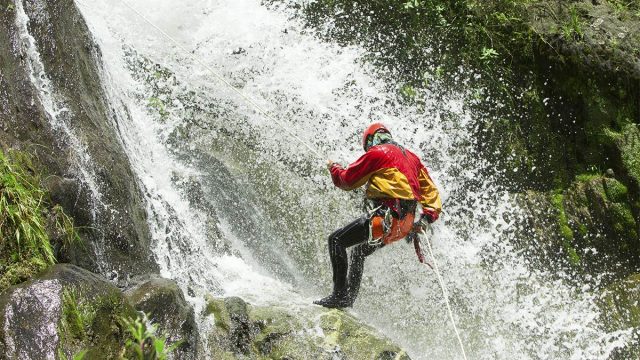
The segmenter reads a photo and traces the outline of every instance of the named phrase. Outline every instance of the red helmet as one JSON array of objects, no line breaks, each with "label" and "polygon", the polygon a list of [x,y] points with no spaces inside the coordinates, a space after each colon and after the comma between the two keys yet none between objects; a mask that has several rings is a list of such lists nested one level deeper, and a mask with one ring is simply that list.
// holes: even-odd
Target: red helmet
[{"label": "red helmet", "polygon": [[386,126],[381,123],[378,122],[370,124],[365,131],[364,131],[362,139],[363,148],[366,152],[367,150],[367,143],[374,134],[379,131],[390,133]]}]

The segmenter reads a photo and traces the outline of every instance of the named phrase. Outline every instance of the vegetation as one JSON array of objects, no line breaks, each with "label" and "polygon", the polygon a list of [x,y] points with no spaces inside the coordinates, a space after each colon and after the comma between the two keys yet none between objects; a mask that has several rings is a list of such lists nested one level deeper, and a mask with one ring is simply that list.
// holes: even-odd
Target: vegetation
[{"label": "vegetation", "polygon": [[556,194],[552,196],[552,203],[556,208],[557,218],[557,222],[559,226],[561,239],[563,247],[568,256],[569,263],[573,266],[580,266],[581,260],[573,244],[574,240],[574,235],[572,230],[568,223],[567,217],[565,212],[563,203],[564,197],[562,194]]},{"label": "vegetation", "polygon": [[62,245],[67,247],[78,242],[79,238],[73,226],[73,222],[62,210],[59,206],[50,207],[49,195],[40,185],[41,178],[28,155],[17,151],[13,151],[8,153],[0,152],[0,292],[10,286],[26,280],[45,269],[56,261],[50,240],[52,234],[61,235]]},{"label": "vegetation", "polygon": [[125,344],[126,349],[124,358],[128,359],[147,360],[165,360],[172,351],[179,347],[182,343],[179,341],[167,346],[165,337],[156,335],[156,329],[154,325],[149,323],[146,315],[134,319],[130,318],[122,318],[121,322],[129,336]]},{"label": "vegetation", "polygon": [[[96,316],[96,312],[94,307],[87,303],[78,303],[78,292],[74,289],[70,289],[63,292],[62,297],[62,315],[59,326],[60,344],[86,341],[91,332],[91,328]],[[86,354],[88,350],[82,350],[73,355],[72,360],[82,360]],[[66,359],[68,358],[62,349],[58,348],[58,357],[61,359]]]}]

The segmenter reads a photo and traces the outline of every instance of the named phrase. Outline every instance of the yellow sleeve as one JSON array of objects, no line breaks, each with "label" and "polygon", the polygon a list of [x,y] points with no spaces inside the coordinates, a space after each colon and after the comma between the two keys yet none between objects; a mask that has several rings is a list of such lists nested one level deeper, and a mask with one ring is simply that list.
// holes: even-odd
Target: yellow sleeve
[{"label": "yellow sleeve", "polygon": [[429,175],[426,169],[422,168],[419,175],[419,181],[421,193],[421,205],[425,208],[429,208],[436,211],[439,215],[442,209],[442,204],[439,192]]}]

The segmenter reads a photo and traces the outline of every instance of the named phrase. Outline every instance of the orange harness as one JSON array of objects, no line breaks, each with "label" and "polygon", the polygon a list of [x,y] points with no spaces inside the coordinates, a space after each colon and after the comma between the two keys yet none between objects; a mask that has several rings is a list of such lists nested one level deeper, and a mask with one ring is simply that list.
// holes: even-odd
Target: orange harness
[{"label": "orange harness", "polygon": [[370,219],[371,235],[372,240],[377,241],[381,241],[386,245],[390,244],[406,237],[413,230],[415,216],[413,212],[409,212],[401,219],[388,215],[387,216],[375,215]]}]

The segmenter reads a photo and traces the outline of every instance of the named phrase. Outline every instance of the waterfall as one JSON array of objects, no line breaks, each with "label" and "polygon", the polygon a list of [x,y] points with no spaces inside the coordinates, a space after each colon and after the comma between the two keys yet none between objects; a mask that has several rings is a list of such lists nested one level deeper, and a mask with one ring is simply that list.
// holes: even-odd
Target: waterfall
[{"label": "waterfall", "polygon": [[[45,111],[52,129],[58,134],[60,141],[69,144],[73,158],[71,159],[72,173],[78,174],[83,183],[91,194],[91,216],[94,221],[105,213],[106,206],[102,199],[102,191],[93,167],[93,163],[85,144],[81,141],[70,120],[72,116],[70,109],[66,105],[64,99],[58,95],[46,71],[36,44],[36,40],[29,32],[29,24],[30,20],[24,8],[22,1],[15,1],[16,15],[16,26],[18,30],[19,50],[25,57],[30,80],[37,92],[37,96]],[[93,249],[98,260],[97,264],[103,272],[104,264],[100,260],[103,256],[104,250],[100,242],[93,242]],[[30,6],[38,6],[38,3],[26,3]]]},{"label": "waterfall", "polygon": [[[133,5],[152,21],[287,126],[286,131],[268,120],[119,1],[76,0],[103,54],[102,81],[126,150],[145,194],[155,253],[163,276],[177,280],[199,313],[205,294],[240,296],[255,304],[278,304],[304,310],[314,298],[326,295],[330,288],[330,268],[325,238],[335,229],[359,215],[360,193],[346,193],[334,188],[321,160],[308,152],[304,145],[285,134],[289,131],[331,159],[346,164],[361,154],[359,139],[362,129],[372,121],[384,121],[396,139],[423,158],[442,194],[445,212],[434,228],[433,244],[469,359],[547,358],[605,359],[626,334],[607,334],[600,325],[591,289],[568,284],[558,275],[532,269],[527,260],[509,244],[521,214],[511,194],[501,190],[480,172],[487,164],[473,152],[475,125],[463,93],[445,96],[423,92],[419,104],[409,105],[398,100],[390,85],[376,78],[374,70],[362,60],[363,50],[357,47],[342,47],[316,39],[284,10],[268,10],[257,0],[214,0],[186,2],[139,0]],[[434,274],[418,264],[412,247],[400,242],[380,250],[367,259],[361,294],[351,312],[407,349],[413,359],[459,359],[457,345]]]}]

